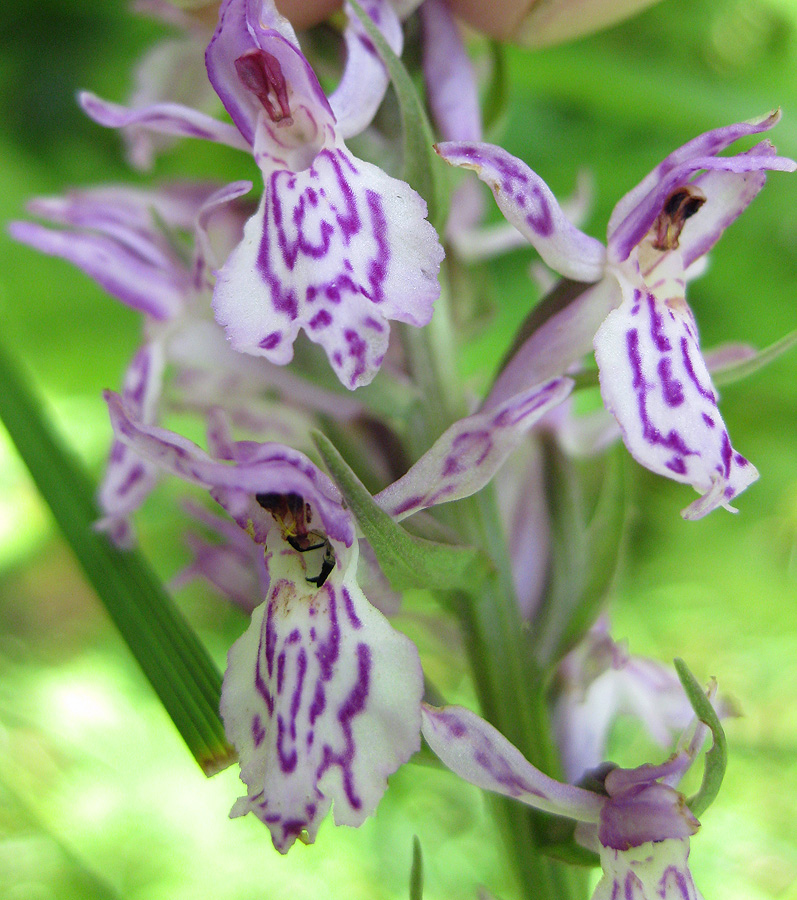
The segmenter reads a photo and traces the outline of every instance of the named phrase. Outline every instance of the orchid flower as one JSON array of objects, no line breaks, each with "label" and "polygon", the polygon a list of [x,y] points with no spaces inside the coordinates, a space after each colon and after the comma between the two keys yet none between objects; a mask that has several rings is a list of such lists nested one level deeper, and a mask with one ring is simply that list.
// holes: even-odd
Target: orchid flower
[{"label": "orchid flower", "polygon": [[[360,404],[307,383],[281,369],[231,350],[220,327],[210,318],[208,268],[240,240],[246,210],[234,202],[250,186],[245,181],[219,189],[217,185],[180,183],[153,191],[114,186],[71,192],[64,197],[39,198],[30,202],[27,209],[60,229],[29,222],[14,222],[10,227],[11,236],[45,253],[63,258],[79,267],[116,298],[144,315],[144,341],[127,368],[122,389],[123,400],[137,421],[153,425],[159,421],[168,387],[171,405],[205,415],[221,405],[234,422],[259,437],[306,443],[309,426],[308,412],[324,411],[343,421],[360,413]],[[115,440],[99,492],[99,503],[104,515],[97,526],[108,532],[117,545],[130,547],[134,540],[129,518],[155,486],[158,468]],[[181,235],[193,233],[193,245],[181,246]],[[265,400],[266,392],[278,394],[275,401]]]},{"label": "orchid flower", "polygon": [[[595,769],[605,760],[611,727],[620,715],[629,715],[640,721],[651,740],[663,748],[667,747],[675,736],[687,727],[693,716],[692,707],[674,670],[654,660],[630,654],[624,642],[614,641],[609,633],[607,617],[603,615],[581,641],[560,663],[557,670],[552,718],[556,742],[561,754],[564,773],[569,781],[576,783],[590,770]],[[713,704],[720,718],[734,714],[734,705],[721,697],[714,699]]]},{"label": "orchid flower", "polygon": [[222,689],[221,710],[227,734],[238,752],[246,794],[233,806],[231,817],[253,812],[270,830],[275,848],[285,854],[299,836],[310,843],[333,803],[335,824],[359,825],[372,814],[386,788],[387,777],[420,748],[420,714],[423,680],[417,649],[410,640],[392,628],[382,614],[369,603],[356,581],[358,546],[353,519],[334,484],[301,453],[282,445],[232,441],[218,419],[209,436],[215,459],[188,440],[162,429],[133,422],[117,394],[106,394],[116,435],[139,455],[183,479],[206,488],[256,544],[266,548],[258,557],[260,583],[267,586],[263,600],[254,610],[249,628],[230,650]]},{"label": "orchid flower", "polygon": [[598,844],[603,875],[591,900],[616,900],[619,896],[647,900],[702,900],[688,868],[689,838],[700,826],[675,787],[689,768],[706,738],[705,726],[698,725],[688,740],[682,739],[679,751],[662,765],[644,765],[634,769],[611,768],[601,775],[603,794],[553,780],[532,766],[500,732],[468,709],[454,706],[437,708],[424,704],[422,733],[428,744],[449,769],[464,779],[480,787],[516,799],[536,809],[575,820],[579,824],[575,834],[582,842]]},{"label": "orchid flower", "polygon": [[[223,325],[233,349],[285,365],[292,359],[294,342],[300,330],[323,347],[340,381],[351,390],[372,381],[387,350],[390,318],[420,327],[428,323],[439,291],[437,275],[443,252],[434,229],[426,220],[426,203],[406,184],[387,175],[380,169],[351,155],[343,139],[366,125],[378,106],[387,85],[387,75],[353,25],[349,64],[338,90],[328,101],[300,48],[295,33],[269,0],[225,0],[219,11],[219,23],[205,54],[209,79],[235,124],[235,128],[177,104],[162,104],[131,111],[86,94],[82,98],[84,109],[99,123],[112,127],[144,126],[172,134],[207,138],[251,151],[263,175],[265,188],[258,212],[246,224],[243,239],[218,272],[213,304],[217,321]],[[374,0],[366,6],[389,41],[400,49],[401,27],[387,0]]]},{"label": "orchid flower", "polygon": [[778,111],[761,118],[707,132],[671,154],[617,204],[610,219],[606,247],[570,224],[548,187],[531,169],[502,149],[488,144],[443,143],[437,152],[450,164],[474,170],[491,188],[504,215],[532,243],[547,264],[573,282],[576,298],[561,310],[555,328],[529,338],[502,372],[484,408],[499,404],[529,382],[528,366],[537,379],[563,373],[594,344],[604,402],[619,424],[626,445],[637,461],[651,470],[694,487],[703,496],[682,512],[686,519],[698,519],[721,505],[731,510],[730,501],[757,478],[757,471],[732,445],[717,406],[717,395],[700,351],[696,323],[685,299],[685,273],[699,262],[763,187],[766,170],[795,171],[796,162],[778,156],[768,140],[732,157],[716,155],[739,138],[771,129],[781,117]]}]

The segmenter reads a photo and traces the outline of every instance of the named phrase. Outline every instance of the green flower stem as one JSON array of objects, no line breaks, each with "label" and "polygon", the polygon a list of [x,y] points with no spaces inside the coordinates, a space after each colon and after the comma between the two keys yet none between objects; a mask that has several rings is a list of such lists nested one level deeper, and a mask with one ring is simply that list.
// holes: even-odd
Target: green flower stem
[{"label": "green flower stem", "polygon": [[[435,511],[474,545],[486,551],[498,569],[496,575],[488,579],[486,589],[478,599],[465,592],[454,592],[454,607],[459,619],[483,715],[523,752],[534,765],[555,777],[559,772],[559,764],[552,740],[544,692],[544,673],[534,667],[527,634],[522,622],[512,580],[510,560],[503,528],[493,496],[491,485],[472,498]],[[418,422],[410,422],[410,452],[418,457],[447,427],[466,413],[466,403],[457,370],[454,336],[448,308],[449,294],[444,286],[429,327],[410,330],[405,345],[413,378],[424,398]],[[545,823],[542,817],[509,798],[491,798],[507,852],[513,861],[523,896],[533,900],[566,900],[583,896],[583,877],[573,876],[564,866],[545,857],[540,851]],[[420,424],[420,435],[411,433]]]},{"label": "green flower stem", "polygon": [[73,455],[63,446],[15,364],[0,345],[0,416],[58,525],[122,637],[128,645],[195,758],[208,776],[234,762],[234,751],[227,742],[218,711],[222,677],[192,629],[141,556],[133,551],[119,551],[94,526],[100,514],[94,502],[94,485]]}]

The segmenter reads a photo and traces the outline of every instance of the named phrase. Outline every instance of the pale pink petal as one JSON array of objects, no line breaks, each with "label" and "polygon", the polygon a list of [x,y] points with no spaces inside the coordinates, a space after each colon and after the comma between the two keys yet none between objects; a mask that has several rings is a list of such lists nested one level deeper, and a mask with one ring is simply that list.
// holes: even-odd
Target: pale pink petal
[{"label": "pale pink petal", "polygon": [[587,822],[597,822],[605,799],[594,793],[555,781],[532,766],[523,756],[498,730],[466,708],[455,706],[437,708],[422,704],[422,733],[431,748],[446,766],[463,779],[483,789],[512,797],[537,809]]},{"label": "pale pink petal", "polygon": [[455,423],[449,428],[407,473],[375,497],[377,503],[392,516],[400,519],[433,505],[473,495],[490,481],[507,458],[518,446],[527,432],[547,411],[563,401],[574,385],[570,379],[559,378],[522,392],[488,411],[478,412]]},{"label": "pale pink petal", "polygon": [[[344,36],[347,58],[341,81],[329,98],[329,103],[337,121],[338,134],[344,139],[357,135],[370,125],[383,99],[389,83],[389,77],[382,60],[359,19],[350,6],[345,4],[348,21]],[[361,6],[370,17],[396,55],[401,56],[403,45],[403,33],[397,14],[388,0],[363,0]]]},{"label": "pale pink petal", "polygon": [[566,277],[583,282],[596,282],[602,277],[607,252],[601,243],[578,230],[566,217],[546,183],[524,163],[497,146],[481,143],[448,143],[437,144],[436,149],[440,156],[452,165],[473,170],[493,191],[497,203],[507,220],[517,228],[535,248],[550,267]]},{"label": "pale pink petal", "polygon": [[138,109],[132,109],[106,101],[88,92],[79,94],[79,101],[86,114],[100,125],[111,128],[127,128],[133,126],[144,128],[163,134],[209,140],[236,148],[249,151],[251,147],[234,126],[221,122],[205,114],[176,103],[160,103]]}]

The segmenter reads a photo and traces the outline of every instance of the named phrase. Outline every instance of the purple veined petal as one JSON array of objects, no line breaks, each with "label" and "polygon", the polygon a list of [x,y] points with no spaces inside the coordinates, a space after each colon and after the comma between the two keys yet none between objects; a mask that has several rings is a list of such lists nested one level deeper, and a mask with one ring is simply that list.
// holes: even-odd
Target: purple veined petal
[{"label": "purple veined petal", "polygon": [[205,53],[205,64],[210,81],[238,129],[249,144],[253,144],[257,120],[263,108],[253,93],[245,88],[236,70],[235,61],[258,47],[258,35],[269,29],[276,29],[291,43],[298,44],[295,33],[287,20],[279,15],[272,2],[253,2],[249,0],[226,0],[220,7],[218,24]]},{"label": "purple veined petal", "polygon": [[591,350],[594,335],[608,314],[620,304],[622,296],[616,279],[608,277],[594,285],[566,282],[560,284],[561,302],[557,301],[555,311],[535,329],[529,338],[519,347],[496,380],[482,407],[483,411],[492,410],[514,396],[534,385],[566,373]]},{"label": "purple veined petal", "polygon": [[725,506],[759,476],[755,467],[733,449],[717,406],[717,397],[700,351],[694,320],[683,299],[680,306],[659,301],[653,294],[629,288],[621,306],[609,315],[594,338],[595,353],[599,368],[601,391],[606,406],[618,421],[626,446],[637,461],[654,472],[695,487],[703,496],[681,513],[687,519],[700,518],[719,506]]},{"label": "purple veined petal", "polygon": [[233,348],[284,365],[292,359],[294,341],[300,328],[325,350],[342,384],[351,389],[372,381],[387,350],[390,318],[420,327],[430,321],[433,303],[439,294],[437,275],[443,252],[434,229],[426,220],[426,204],[408,185],[389,176],[376,167],[355,158],[342,146],[321,151],[309,169],[301,172],[277,171],[269,175],[259,211],[246,225],[244,239],[219,272],[213,300],[216,319],[225,329]]},{"label": "purple veined petal", "polygon": [[[698,176],[691,184],[702,192],[707,199],[698,212],[687,220],[679,237],[679,245],[685,269],[708,253],[720,238],[722,234],[745,210],[764,186],[766,179],[765,171],[758,170],[740,174],[733,172],[711,171]],[[766,140],[740,156],[749,155],[759,157],[776,155],[775,147]]]},{"label": "purple veined petal", "polygon": [[14,239],[27,244],[46,254],[63,258],[79,268],[124,304],[158,320],[173,319],[182,309],[189,282],[187,275],[172,267],[168,270],[153,266],[109,237],[88,232],[73,232],[57,231],[29,222],[10,223],[9,232]]},{"label": "purple veined petal", "polygon": [[[625,261],[648,233],[667,200],[676,189],[689,183],[693,175],[703,169],[712,174],[724,173],[728,176],[743,177],[768,170],[790,172],[797,170],[797,164],[793,160],[772,155],[766,148],[769,144],[752,149],[757,152],[745,153],[730,157],[701,157],[690,160],[673,169],[650,190],[608,236],[608,256],[611,263],[620,263]],[[695,258],[692,253],[690,261]]]},{"label": "purple veined petal", "polygon": [[209,140],[250,152],[250,146],[234,126],[219,121],[210,116],[176,103],[160,103],[141,109],[131,109],[106,101],[88,92],[82,92],[79,96],[80,104],[88,116],[101,125],[111,128],[141,127],[163,134]]},{"label": "purple veined petal", "polygon": [[254,500],[254,494],[272,492],[280,494],[296,493],[312,506],[314,514],[319,515],[327,536],[351,547],[355,539],[352,515],[343,507],[341,495],[333,483],[303,454],[281,444],[239,444],[236,450],[237,463],[231,464],[214,460],[190,440],[164,429],[139,423],[130,417],[120,397],[107,390],[105,396],[114,430],[119,440],[161,468],[190,482],[211,489],[215,497],[245,529],[249,524],[258,525],[255,517],[261,513],[265,519],[271,519]]},{"label": "purple veined petal", "polygon": [[453,424],[410,469],[407,473],[376,496],[375,501],[388,513],[399,520],[430,506],[473,495],[490,481],[510,454],[516,449],[529,429],[549,410],[564,400],[572,390],[573,382],[566,378],[558,378],[520,393],[491,410],[478,412]]},{"label": "purple veined petal", "polygon": [[[252,188],[252,181],[238,181],[225,186],[213,193],[203,204],[196,217],[195,236],[194,285],[199,289],[205,282],[205,273],[209,270],[214,270],[220,265],[218,257],[214,250],[209,232],[210,224],[218,212],[235,200],[248,193]],[[235,229],[234,239],[227,242],[231,245],[222,249],[223,260],[239,241],[242,235],[243,222],[240,222],[241,230]]]},{"label": "purple veined petal", "polygon": [[703,900],[702,894],[697,890],[688,866],[689,838],[682,838],[647,843],[625,850],[615,850],[609,847],[601,848],[600,854],[603,875],[596,888],[591,900],[617,900],[624,897],[633,900]]},{"label": "purple veined petal", "polygon": [[[134,535],[128,519],[143,503],[157,482],[159,474],[158,467],[118,440],[114,440],[103,478],[98,491],[98,504],[104,514],[95,527],[107,533],[118,547],[131,547],[134,542]],[[125,374],[122,392],[125,403],[141,421],[150,424],[157,420],[163,385],[165,362],[162,346],[154,342],[144,346],[136,353]]]},{"label": "purple veined petal", "polygon": [[[336,118],[338,134],[344,139],[357,135],[370,125],[383,99],[389,83],[389,75],[380,57],[358,17],[347,3],[345,7],[348,21],[344,36],[346,51],[346,64],[339,84],[329,98],[329,104]],[[403,34],[400,22],[389,0],[367,0],[361,4],[396,55],[401,56],[403,45]]]},{"label": "purple veined petal", "polygon": [[524,163],[497,146],[483,143],[462,143],[449,142],[436,145],[437,152],[449,164],[473,170],[490,187],[503,214],[530,242],[549,266],[566,277],[583,282],[596,282],[602,277],[606,258],[606,250],[600,242],[576,229],[567,218],[546,183]]},{"label": "purple veined petal", "polygon": [[455,706],[436,708],[424,703],[422,707],[422,733],[431,748],[446,766],[463,779],[481,788],[514,798],[537,809],[585,822],[598,822],[604,798],[587,790],[555,781],[532,766],[523,756],[498,730],[466,708]]},{"label": "purple veined petal", "polygon": [[670,154],[637,185],[617,203],[610,217],[607,232],[609,237],[654,188],[661,181],[672,171],[693,159],[715,155],[743,137],[761,133],[772,128],[780,121],[781,115],[780,110],[773,110],[763,116],[744,122],[718,128],[700,135]]},{"label": "purple veined petal", "polygon": [[[204,69],[203,53],[207,40],[204,30],[194,27],[186,35],[157,43],[137,64],[134,76],[135,87],[127,103],[130,108],[141,109],[160,103],[173,102],[209,114],[215,111],[218,101]],[[135,168],[146,171],[151,169],[157,155],[168,149],[175,141],[176,137],[152,131],[145,127],[129,126],[123,133],[129,162]]]},{"label": "purple veined petal", "polygon": [[423,62],[424,78],[431,112],[439,133],[444,141],[475,142],[482,140],[482,126],[477,84],[474,71],[466,50],[457,24],[444,0],[425,0],[420,9],[423,45]]},{"label": "purple veined petal", "polygon": [[320,589],[308,584],[297,553],[287,552],[269,557],[271,585],[265,602],[255,610],[250,627],[230,650],[222,691],[221,710],[227,736],[237,748],[247,795],[239,799],[230,813],[234,817],[252,812],[269,828],[275,848],[285,854],[302,831],[312,843],[322,819],[334,803],[334,823],[358,826],[373,813],[387,786],[387,778],[420,748],[420,704],[424,688],[418,652],[410,639],[392,629],[383,615],[370,605],[353,579],[356,557],[345,574],[334,571]]}]

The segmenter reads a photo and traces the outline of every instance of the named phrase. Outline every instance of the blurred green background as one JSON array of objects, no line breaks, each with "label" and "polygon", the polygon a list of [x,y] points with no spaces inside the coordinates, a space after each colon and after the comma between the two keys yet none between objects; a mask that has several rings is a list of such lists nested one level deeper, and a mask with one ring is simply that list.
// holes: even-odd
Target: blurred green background
[{"label": "blurred green background", "polygon": [[[111,898],[142,900],[406,897],[413,833],[424,845],[428,898],[475,897],[479,883],[511,897],[511,887],[480,795],[442,772],[409,765],[397,773],[375,819],[356,831],[323,825],[316,847],[296,846],[286,859],[277,855],[259,822],[226,818],[240,785],[234,768],[208,781],[196,767],[60,540],[3,433],[0,444],[0,888],[8,900]],[[611,605],[615,636],[628,638],[632,651],[665,660],[682,655],[701,679],[715,674],[745,713],[727,725],[732,755],[725,786],[693,844],[693,871],[704,896],[718,900],[797,899],[797,429],[797,352],[724,392],[722,410],[736,446],[758,466],[762,478],[739,500],[740,516],[718,512],[697,523],[683,523],[677,512],[691,500],[690,489],[653,477],[629,461],[633,510],[627,552]],[[509,53],[512,101],[503,144],[537,170],[562,197],[573,189],[577,169],[590,168],[597,196],[587,230],[601,238],[613,203],[667,153],[701,131],[783,107],[784,121],[771,137],[784,155],[797,155],[797,2],[787,0],[666,0],[632,21],[602,34],[548,51]],[[122,101],[136,60],[163,30],[106,0],[42,0],[3,5],[0,15],[0,221],[21,216],[26,198],[102,181],[142,181],[123,164],[118,136],[88,122],[73,102],[79,86]],[[64,435],[97,475],[110,437],[100,390],[116,386],[138,340],[139,320],[62,261],[39,256],[1,236],[0,325],[4,338],[26,362]],[[733,339],[765,346],[797,326],[797,178],[774,173],[763,193],[717,247],[707,275],[689,287],[705,347]],[[497,357],[534,299],[525,276],[531,253],[517,251],[489,270],[490,286],[500,305],[493,328],[464,358],[468,373]],[[243,617],[197,587],[180,593],[180,604],[222,667],[226,650],[243,628]],[[166,488],[153,498],[141,523],[142,545],[166,578],[188,558],[170,529],[173,494]],[[155,176],[194,175],[251,177],[247,159],[195,142],[161,159]],[[624,765],[642,762],[649,749],[626,728],[618,729],[613,756]],[[459,675],[444,672],[442,633],[426,647],[435,677],[455,691]],[[421,598],[410,599],[402,622],[414,636],[429,613]]]}]

